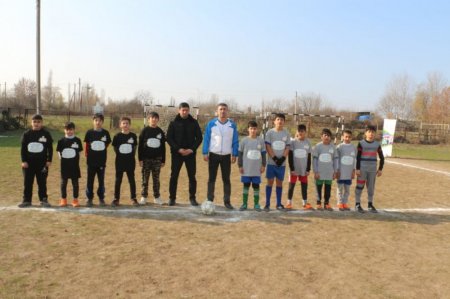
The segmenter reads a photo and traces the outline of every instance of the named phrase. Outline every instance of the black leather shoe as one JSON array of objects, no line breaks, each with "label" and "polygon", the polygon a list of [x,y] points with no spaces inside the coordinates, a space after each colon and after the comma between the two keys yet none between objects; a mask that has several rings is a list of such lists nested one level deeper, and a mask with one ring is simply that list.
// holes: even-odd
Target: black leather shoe
[{"label": "black leather shoe", "polygon": [[225,202],[224,204],[226,208],[231,210],[235,208],[230,204],[232,203],[229,202]]},{"label": "black leather shoe", "polygon": [[176,200],[174,199],[169,199],[168,205],[171,206],[175,206],[176,202]]},{"label": "black leather shoe", "polygon": [[199,205],[197,201],[195,200],[197,199],[190,199],[190,202],[191,206],[198,206]]}]

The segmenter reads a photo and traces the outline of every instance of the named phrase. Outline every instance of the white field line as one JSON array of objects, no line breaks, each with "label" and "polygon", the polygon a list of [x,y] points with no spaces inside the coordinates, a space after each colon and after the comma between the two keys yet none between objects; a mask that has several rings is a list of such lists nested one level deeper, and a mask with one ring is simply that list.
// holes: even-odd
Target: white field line
[{"label": "white field line", "polygon": [[393,161],[391,161],[387,159],[386,158],[385,162],[389,163],[403,166],[413,168],[422,170],[436,173],[441,174],[448,176],[450,176],[450,172],[437,170],[432,169],[419,166],[404,163]]}]

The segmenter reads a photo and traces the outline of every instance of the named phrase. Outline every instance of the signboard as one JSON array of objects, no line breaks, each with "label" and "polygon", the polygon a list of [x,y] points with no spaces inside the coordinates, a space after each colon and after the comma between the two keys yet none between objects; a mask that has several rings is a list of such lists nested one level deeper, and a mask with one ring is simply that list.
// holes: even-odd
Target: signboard
[{"label": "signboard", "polygon": [[382,147],[383,153],[385,157],[391,157],[393,148],[395,130],[396,126],[396,119],[384,119],[383,133],[382,140]]}]

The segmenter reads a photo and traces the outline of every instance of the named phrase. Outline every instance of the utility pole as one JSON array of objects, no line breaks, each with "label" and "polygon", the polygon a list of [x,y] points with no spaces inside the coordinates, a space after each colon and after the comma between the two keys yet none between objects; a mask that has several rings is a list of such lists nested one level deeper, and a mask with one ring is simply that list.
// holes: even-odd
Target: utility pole
[{"label": "utility pole", "polygon": [[91,88],[88,83],[86,86],[86,103],[89,104],[89,89],[91,89]]},{"label": "utility pole", "polygon": [[37,77],[36,81],[37,85],[36,106],[36,114],[40,114],[41,100],[41,88],[40,67],[40,0],[36,0],[36,77]]},{"label": "utility pole", "polygon": [[82,105],[81,90],[81,78],[79,78],[78,89],[78,95],[79,103],[80,111],[81,113]]},{"label": "utility pole", "polygon": [[298,95],[296,90],[295,101],[294,109],[295,117],[295,121],[297,125],[298,122],[297,107],[297,99]]}]

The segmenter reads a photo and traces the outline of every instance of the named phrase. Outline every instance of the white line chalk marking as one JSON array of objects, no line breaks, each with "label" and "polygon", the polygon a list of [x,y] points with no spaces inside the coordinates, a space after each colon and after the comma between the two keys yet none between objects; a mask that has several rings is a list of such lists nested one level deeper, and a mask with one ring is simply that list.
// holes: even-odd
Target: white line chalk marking
[{"label": "white line chalk marking", "polygon": [[385,160],[385,162],[393,164],[395,164],[407,167],[423,170],[436,173],[442,174],[448,176],[450,176],[450,172],[437,170],[427,168],[414,165],[398,162],[395,161]]}]

